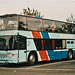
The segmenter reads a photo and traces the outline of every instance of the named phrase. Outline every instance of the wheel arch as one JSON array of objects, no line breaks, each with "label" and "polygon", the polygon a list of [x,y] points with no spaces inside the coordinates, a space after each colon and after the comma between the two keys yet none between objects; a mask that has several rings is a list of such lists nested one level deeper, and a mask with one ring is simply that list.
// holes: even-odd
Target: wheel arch
[{"label": "wheel arch", "polygon": [[34,51],[30,51],[28,55],[28,59],[26,60],[29,60],[29,57],[31,53],[35,54],[36,58],[36,62],[38,62],[38,56],[37,52],[33,50]]},{"label": "wheel arch", "polygon": [[73,57],[73,49],[69,49],[67,55],[68,60],[69,59],[69,55],[68,57],[69,52],[72,52],[72,59]]},{"label": "wheel arch", "polygon": [[69,49],[68,52],[71,51],[72,51],[73,54],[73,49]]}]

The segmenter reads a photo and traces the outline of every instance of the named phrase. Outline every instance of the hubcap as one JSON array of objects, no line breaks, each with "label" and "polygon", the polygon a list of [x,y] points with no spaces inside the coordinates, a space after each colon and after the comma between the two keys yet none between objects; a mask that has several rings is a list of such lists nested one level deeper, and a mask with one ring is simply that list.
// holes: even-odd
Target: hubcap
[{"label": "hubcap", "polygon": [[72,59],[72,52],[69,52],[69,58]]},{"label": "hubcap", "polygon": [[35,62],[35,57],[36,56],[32,55],[30,57],[30,62],[33,63]]}]

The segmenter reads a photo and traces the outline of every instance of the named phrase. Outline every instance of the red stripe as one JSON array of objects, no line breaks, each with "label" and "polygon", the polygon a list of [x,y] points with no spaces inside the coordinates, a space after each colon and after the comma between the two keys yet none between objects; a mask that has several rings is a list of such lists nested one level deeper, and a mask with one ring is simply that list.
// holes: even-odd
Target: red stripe
[{"label": "red stripe", "polygon": [[40,56],[42,61],[48,60],[46,61],[50,60],[48,59],[48,55],[47,55],[46,51],[39,51]]},{"label": "red stripe", "polygon": [[[38,51],[42,61],[48,60],[46,61],[50,60],[48,58],[48,56],[46,52],[47,51]],[[39,33],[41,32],[36,32],[32,31],[32,34],[34,38],[42,38],[41,34]],[[41,41],[42,43],[43,46],[43,41]],[[39,42],[39,44],[40,44],[40,43]],[[42,48],[43,48],[43,47],[42,46]]]},{"label": "red stripe", "polygon": [[34,38],[42,38],[40,32],[38,32],[32,31],[32,34]]}]

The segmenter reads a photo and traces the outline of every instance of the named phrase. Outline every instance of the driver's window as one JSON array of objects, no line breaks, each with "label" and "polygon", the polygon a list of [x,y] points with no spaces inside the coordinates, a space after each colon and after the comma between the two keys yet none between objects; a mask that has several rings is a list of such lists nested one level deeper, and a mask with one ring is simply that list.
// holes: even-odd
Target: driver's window
[{"label": "driver's window", "polygon": [[22,49],[26,49],[26,38],[22,36],[19,36],[19,49],[21,50]]}]

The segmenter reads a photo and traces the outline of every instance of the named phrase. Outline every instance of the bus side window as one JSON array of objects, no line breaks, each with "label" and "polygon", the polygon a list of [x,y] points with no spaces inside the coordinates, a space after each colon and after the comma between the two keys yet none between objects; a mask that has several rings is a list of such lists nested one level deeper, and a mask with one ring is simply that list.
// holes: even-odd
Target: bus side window
[{"label": "bus side window", "polygon": [[9,40],[9,49],[17,49],[17,40],[15,39],[16,37],[15,36],[11,36],[11,38]]},{"label": "bus side window", "polygon": [[63,32],[62,27],[62,23],[60,22],[55,22],[55,32],[62,33]]},{"label": "bus side window", "polygon": [[72,33],[73,26],[72,25],[68,25],[68,33]]},{"label": "bus side window", "polygon": [[39,31],[43,31],[42,24],[41,23],[41,19],[33,18],[27,17],[28,29],[28,30]]},{"label": "bus side window", "polygon": [[2,38],[0,38],[0,49],[5,49],[6,45],[6,39]]},{"label": "bus side window", "polygon": [[47,20],[43,20],[44,26],[44,31],[47,32],[52,32],[52,21]]},{"label": "bus side window", "polygon": [[48,39],[44,40],[44,49],[47,50],[51,50],[52,48],[52,40],[51,39]]},{"label": "bus side window", "polygon": [[17,29],[21,30],[25,30],[26,28],[26,26],[23,22],[19,21],[19,28]]},{"label": "bus side window", "polygon": [[26,21],[26,17],[20,16],[19,19],[19,25],[18,29],[21,30],[28,30],[27,22]]},{"label": "bus side window", "polygon": [[75,34],[75,24],[73,24],[72,33]]},{"label": "bus side window", "polygon": [[41,39],[34,39],[34,40],[37,50],[42,50],[42,44]]},{"label": "bus side window", "polygon": [[56,39],[55,42],[55,48],[58,49],[62,49],[62,40],[58,39]]}]

